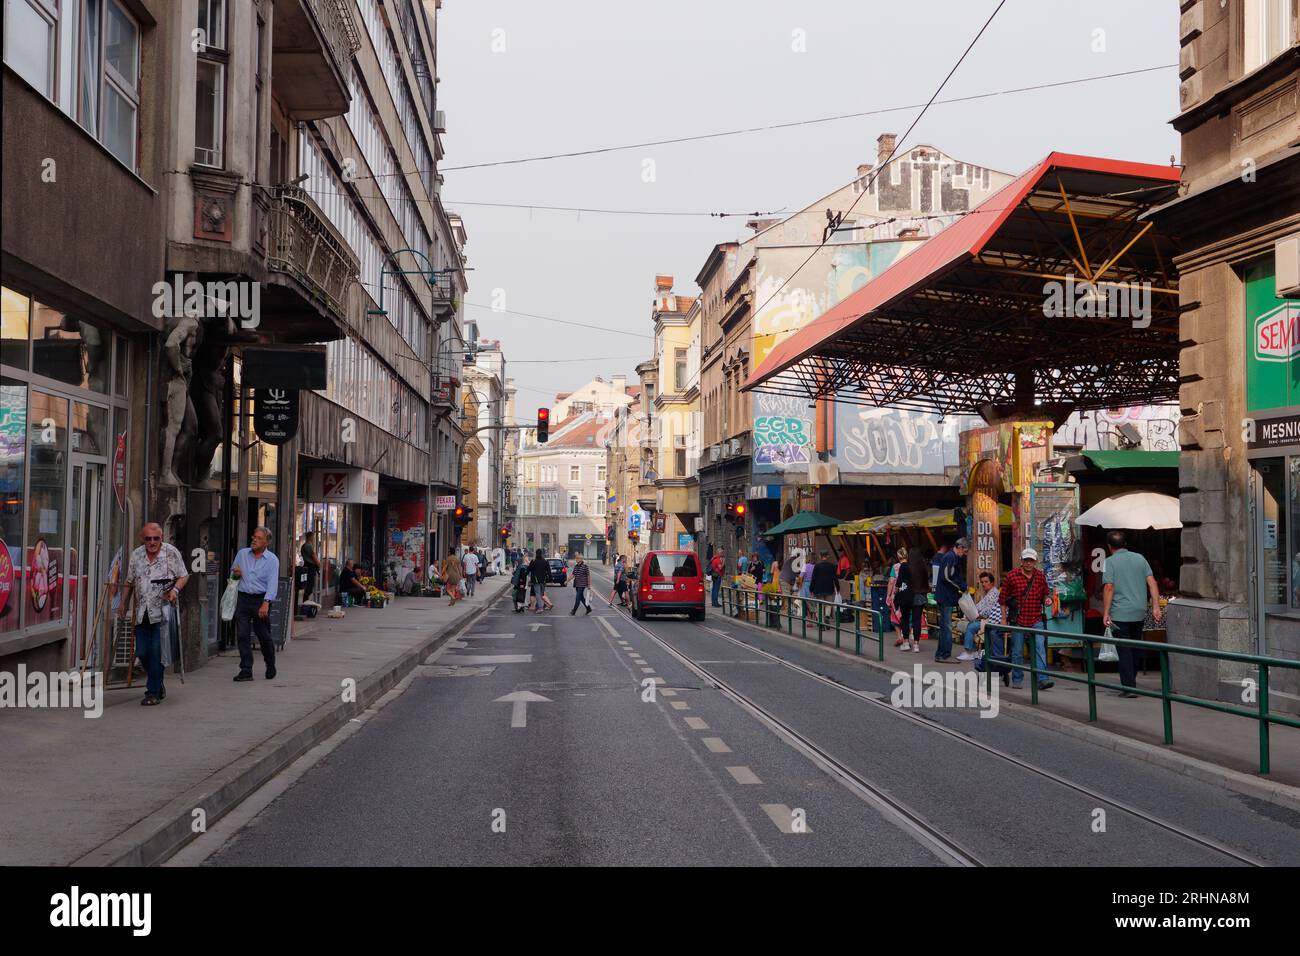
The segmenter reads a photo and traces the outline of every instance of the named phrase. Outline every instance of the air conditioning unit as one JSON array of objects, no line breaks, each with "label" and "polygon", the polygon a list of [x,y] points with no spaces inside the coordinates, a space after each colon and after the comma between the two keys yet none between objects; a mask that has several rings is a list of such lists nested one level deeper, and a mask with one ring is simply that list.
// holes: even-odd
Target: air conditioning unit
[{"label": "air conditioning unit", "polygon": [[823,485],[834,484],[838,482],[839,472],[838,465],[834,463],[814,462],[809,465],[809,483],[815,485]]},{"label": "air conditioning unit", "polygon": [[743,446],[743,440],[738,438],[734,438],[727,441],[728,456],[735,456],[740,454]]},{"label": "air conditioning unit", "polygon": [[708,459],[710,463],[714,463],[718,461],[721,453],[721,445],[715,444],[708,447]]},{"label": "air conditioning unit", "polygon": [[434,110],[434,129],[435,133],[446,133],[445,111],[441,110]]},{"label": "air conditioning unit", "polygon": [[1300,298],[1300,233],[1277,242],[1275,246],[1276,288],[1278,296],[1286,298]]}]

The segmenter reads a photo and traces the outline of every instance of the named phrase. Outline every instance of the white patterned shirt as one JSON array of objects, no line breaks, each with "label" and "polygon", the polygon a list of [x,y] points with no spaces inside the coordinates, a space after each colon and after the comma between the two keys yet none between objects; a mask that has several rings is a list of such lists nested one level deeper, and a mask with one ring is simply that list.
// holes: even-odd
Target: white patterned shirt
[{"label": "white patterned shirt", "polygon": [[979,617],[991,624],[1002,624],[1002,612],[999,600],[999,588],[993,587],[977,603],[976,607]]},{"label": "white patterned shirt", "polygon": [[[133,586],[136,602],[136,623],[143,623],[146,619],[151,623],[160,623],[163,618],[163,608],[168,603],[165,596],[174,584],[174,580],[187,576],[189,572],[179,551],[169,543],[163,542],[155,561],[150,561],[144,545],[139,546],[132,552],[126,577],[122,583]],[[167,581],[173,582],[164,586]]]}]

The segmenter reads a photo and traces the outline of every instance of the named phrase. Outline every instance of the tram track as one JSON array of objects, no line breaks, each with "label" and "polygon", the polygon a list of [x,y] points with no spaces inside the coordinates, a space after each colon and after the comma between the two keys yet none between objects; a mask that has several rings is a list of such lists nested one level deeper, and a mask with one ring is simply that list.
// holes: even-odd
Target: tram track
[{"label": "tram track", "polygon": [[[904,708],[897,708],[878,696],[857,689],[738,638],[710,624],[690,622],[691,627],[742,648],[803,677],[829,687],[916,726],[966,745],[1156,828],[1243,865],[1254,867],[1269,866],[1264,861],[1094,788],[1078,782]],[[699,677],[713,685],[811,758],[812,760],[899,824],[955,865],[980,866],[986,865],[972,850],[928,820],[925,815],[865,777],[752,698],[704,666],[627,613],[629,622]]]}]

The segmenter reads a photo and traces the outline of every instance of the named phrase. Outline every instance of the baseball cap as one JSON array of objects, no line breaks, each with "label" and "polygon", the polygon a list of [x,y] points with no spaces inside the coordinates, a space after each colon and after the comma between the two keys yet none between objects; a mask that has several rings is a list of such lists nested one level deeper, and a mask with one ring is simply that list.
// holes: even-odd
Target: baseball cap
[{"label": "baseball cap", "polygon": [[1038,560],[1038,554],[1036,550],[1032,548],[1027,548],[1022,551],[1021,556],[1022,560],[1025,559]]}]

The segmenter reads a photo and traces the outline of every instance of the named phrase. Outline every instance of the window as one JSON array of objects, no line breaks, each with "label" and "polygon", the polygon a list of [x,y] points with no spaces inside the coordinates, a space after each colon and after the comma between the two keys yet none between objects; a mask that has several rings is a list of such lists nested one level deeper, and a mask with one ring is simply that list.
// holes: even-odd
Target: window
[{"label": "window", "polygon": [[[194,37],[197,56],[196,68],[195,131],[195,163],[218,168],[223,166],[225,74],[228,55],[226,51],[225,0],[198,0],[197,32]],[[259,20],[258,45],[258,66],[260,71],[262,55],[262,24]],[[260,76],[254,86],[260,86]]]},{"label": "window", "polygon": [[579,502],[579,497],[576,493],[569,496],[569,515],[577,515],[580,513]]},{"label": "window", "polygon": [[1246,71],[1251,71],[1269,62],[1290,48],[1294,41],[1294,25],[1292,21],[1292,0],[1247,0],[1245,6],[1244,29],[1244,64]]},{"label": "window", "polygon": [[4,61],[29,83],[49,99],[54,97],[55,36],[56,10],[48,0],[5,0],[4,29]]},{"label": "window", "polygon": [[29,315],[30,299],[4,287],[0,309],[0,364],[11,366],[23,370],[28,368]]},{"label": "window", "polygon": [[687,465],[686,450],[678,447],[675,451],[675,474],[679,477],[687,477]]},{"label": "window", "polygon": [[139,103],[138,88],[139,62],[139,30],[135,23],[116,0],[107,0],[104,28],[103,110],[101,123],[100,140],[115,156],[132,170],[136,169],[136,128]]},{"label": "window", "polygon": [[597,481],[603,484],[607,479],[607,466],[603,465],[597,466]]},{"label": "window", "polygon": [[[27,435],[27,388],[23,383],[0,377],[0,493],[4,494],[0,512],[0,562],[8,562],[8,569],[4,576],[12,581],[21,576],[25,510],[24,481]],[[25,602],[22,588],[13,588],[4,606],[0,608],[0,633],[16,630],[22,625],[20,619]]]},{"label": "window", "polygon": [[[26,624],[31,625],[63,620],[63,568],[66,557],[64,540],[65,518],[65,498],[67,474],[65,460],[68,450],[68,403],[65,399],[33,389],[31,395],[28,441],[31,458],[30,496],[27,509],[26,567],[30,576],[25,587],[30,604],[26,609]],[[48,419],[52,424],[52,429],[44,424]]]},{"label": "window", "polygon": [[577,465],[571,465],[569,468],[569,479],[570,483],[577,483],[581,481],[581,468]]},{"label": "window", "polygon": [[687,368],[687,349],[675,349],[675,388],[677,392],[682,392],[686,391]]}]

